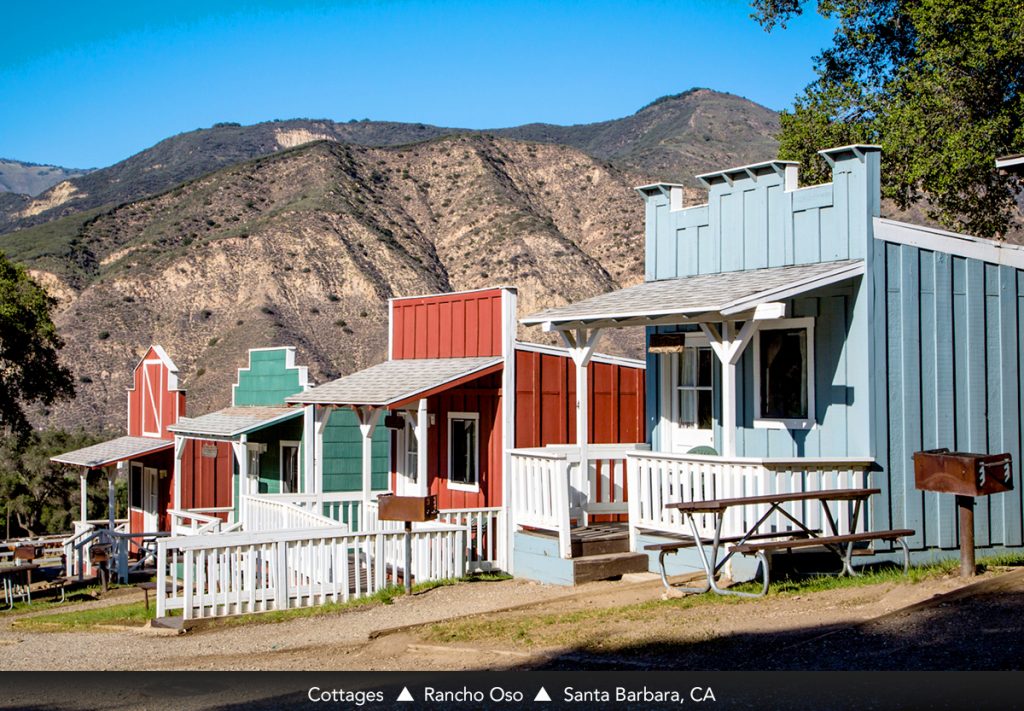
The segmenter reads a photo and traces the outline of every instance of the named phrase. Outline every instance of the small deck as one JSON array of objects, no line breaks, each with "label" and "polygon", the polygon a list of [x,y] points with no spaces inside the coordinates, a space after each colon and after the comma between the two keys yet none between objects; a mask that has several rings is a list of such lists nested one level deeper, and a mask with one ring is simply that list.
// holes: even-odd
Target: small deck
[{"label": "small deck", "polygon": [[[612,522],[573,527],[570,532],[571,559],[557,559],[565,569],[563,583],[573,585],[599,580],[618,578],[625,574],[648,572],[648,557],[644,554],[630,553],[628,524]],[[537,551],[549,550],[558,553],[558,532],[543,530],[526,530],[517,535],[533,538]],[[541,557],[552,559],[547,562],[555,564],[554,556],[542,551]]]}]

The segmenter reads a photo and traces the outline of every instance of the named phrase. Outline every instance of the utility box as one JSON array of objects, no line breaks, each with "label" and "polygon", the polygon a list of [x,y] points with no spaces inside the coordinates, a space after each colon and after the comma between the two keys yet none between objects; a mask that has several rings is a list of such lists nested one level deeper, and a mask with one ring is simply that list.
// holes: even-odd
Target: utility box
[{"label": "utility box", "polygon": [[951,452],[947,448],[917,452],[913,455],[916,489],[974,497],[1002,493],[1013,489],[1012,474],[1012,456],[1007,453],[993,455],[957,452]]},{"label": "utility box", "polygon": [[413,522],[420,522],[434,520],[438,517],[437,498],[436,494],[424,497],[400,496],[389,494],[378,495],[378,519],[383,520]]}]

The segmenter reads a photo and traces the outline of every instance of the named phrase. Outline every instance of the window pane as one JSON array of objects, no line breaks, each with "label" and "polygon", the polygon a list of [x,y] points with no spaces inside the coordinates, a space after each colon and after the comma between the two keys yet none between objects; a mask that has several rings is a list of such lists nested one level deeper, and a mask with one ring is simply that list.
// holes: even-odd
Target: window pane
[{"label": "window pane", "polygon": [[132,508],[141,509],[143,496],[142,485],[142,469],[139,467],[131,467],[130,472],[130,505]]},{"label": "window pane", "polygon": [[712,387],[712,352],[710,348],[700,348],[698,351],[698,362],[697,385],[703,387]]},{"label": "window pane", "polygon": [[679,382],[679,386],[691,386],[695,385],[695,372],[696,368],[695,357],[695,349],[691,348],[684,348],[680,354],[679,361],[680,365]]},{"label": "window pane", "polygon": [[763,331],[759,334],[760,342],[761,416],[766,418],[785,419],[808,419],[807,386],[807,329],[782,329]]},{"label": "window pane", "polygon": [[698,400],[697,405],[697,426],[701,429],[712,429],[712,392],[708,390],[697,391]]},{"label": "window pane", "polygon": [[451,454],[452,470],[450,474],[451,480],[458,483],[475,484],[477,479],[476,444],[476,420],[460,419],[452,419],[451,424]]},{"label": "window pane", "polygon": [[696,421],[696,399],[697,391],[686,389],[679,389],[679,424],[685,426],[693,426]]}]

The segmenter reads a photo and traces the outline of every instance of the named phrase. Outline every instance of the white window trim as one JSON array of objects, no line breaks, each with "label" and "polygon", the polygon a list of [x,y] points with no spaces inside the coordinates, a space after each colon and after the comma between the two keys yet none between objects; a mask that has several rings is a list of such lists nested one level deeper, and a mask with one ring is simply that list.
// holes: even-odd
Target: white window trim
[{"label": "white window trim", "polygon": [[[479,413],[463,412],[449,412],[447,416],[447,483],[448,489],[474,493],[480,492],[480,417]],[[475,422],[476,435],[474,440],[476,467],[476,483],[468,484],[452,481],[452,419],[471,420]]]},{"label": "white window trim", "polygon": [[817,425],[815,417],[815,350],[814,317],[805,317],[801,318],[777,319],[763,322],[759,327],[759,331],[802,328],[807,330],[807,383],[808,419],[778,418],[761,418],[760,333],[754,335],[753,394],[754,411],[753,428],[761,429],[813,430]]},{"label": "white window trim", "polygon": [[301,442],[296,440],[281,440],[279,443],[279,468],[278,472],[281,489],[281,493],[302,493],[297,491],[284,492],[285,479],[284,474],[284,451],[285,447],[294,447],[297,451],[297,460],[296,483],[297,489],[301,484],[301,452]]}]

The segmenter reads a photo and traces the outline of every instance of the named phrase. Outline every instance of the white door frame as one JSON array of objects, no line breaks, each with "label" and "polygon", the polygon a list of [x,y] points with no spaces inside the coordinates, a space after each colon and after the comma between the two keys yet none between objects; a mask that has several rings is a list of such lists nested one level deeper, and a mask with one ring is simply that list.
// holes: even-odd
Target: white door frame
[{"label": "white door frame", "polygon": [[[680,417],[678,411],[679,404],[678,389],[680,353],[667,353],[660,356],[659,371],[661,394],[661,433],[662,449],[669,452],[685,454],[691,449],[698,446],[714,447],[714,422],[710,429],[699,429],[695,427],[684,427],[679,424]],[[686,333],[685,348],[707,348],[710,354],[711,349],[707,337],[701,333]],[[713,384],[714,378],[712,373],[712,403],[716,394]],[[712,368],[715,361],[712,354]]]},{"label": "white door frame", "polygon": [[[300,493],[298,490],[301,484],[299,473],[299,464],[301,456],[301,442],[292,440],[281,440],[279,443],[279,469],[280,493]],[[286,489],[285,468],[285,450],[288,446],[296,450],[296,475],[295,486],[296,490]]]},{"label": "white door frame", "polygon": [[142,494],[143,530],[147,532],[154,532],[159,530],[159,473],[156,467],[144,467],[142,474]]}]

